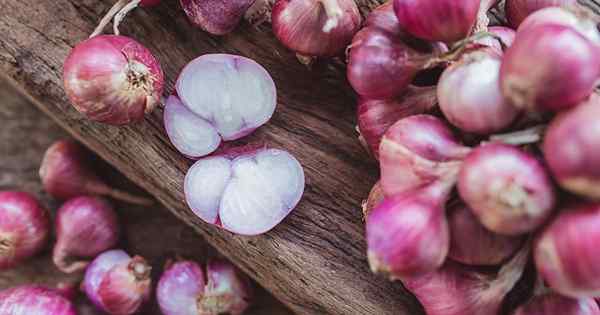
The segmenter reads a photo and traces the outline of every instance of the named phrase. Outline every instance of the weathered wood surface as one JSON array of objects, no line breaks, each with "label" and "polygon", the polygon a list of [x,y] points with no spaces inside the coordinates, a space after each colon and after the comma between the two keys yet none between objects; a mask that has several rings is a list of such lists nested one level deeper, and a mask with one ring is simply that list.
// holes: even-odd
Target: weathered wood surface
[{"label": "weathered wood surface", "polygon": [[[0,190],[14,189],[27,191],[36,195],[45,206],[53,212],[60,204],[44,193],[37,171],[44,151],[53,141],[70,137],[52,120],[23,99],[14,89],[8,89],[5,81],[0,79]],[[153,267],[153,278],[156,282],[162,271],[166,260],[179,256],[203,262],[208,258],[216,255],[216,251],[211,247],[190,227],[181,222],[170,213],[158,205],[150,208],[137,207],[121,203],[114,203],[119,214],[124,233],[123,241],[121,246],[129,252],[141,255],[147,258]],[[14,269],[0,272],[0,290],[17,285],[29,283],[41,283],[53,286],[60,281],[75,282],[80,280],[81,275],[70,276],[62,273],[55,268],[51,260],[51,245],[42,254]],[[257,295],[256,304],[249,310],[248,315],[280,315],[292,313],[263,289],[257,287]],[[138,190],[113,169],[100,160],[95,165],[109,182],[128,189]],[[99,314],[82,295],[77,299],[78,315],[86,315]],[[152,304],[144,310],[143,314],[154,315],[161,314],[154,299]]]},{"label": "weathered wood surface", "polygon": [[[157,198],[180,218],[198,230],[211,243],[294,310],[301,314],[417,314],[419,308],[414,299],[397,284],[390,283],[372,275],[368,270],[359,204],[377,177],[377,171],[355,139],[354,124],[354,98],[341,72],[326,64],[318,64],[311,71],[300,65],[292,54],[279,45],[267,26],[257,30],[244,25],[234,33],[222,38],[212,37],[190,26],[175,0],[167,0],[152,10],[136,10],[121,29],[123,33],[138,39],[153,51],[161,61],[168,80],[167,91],[172,89],[174,79],[182,66],[195,57],[204,53],[225,52],[245,55],[258,61],[271,73],[278,87],[278,109],[270,123],[257,131],[248,141],[261,139],[273,146],[289,150],[299,159],[306,171],[307,183],[305,195],[298,207],[282,224],[266,235],[255,237],[238,237],[205,224],[188,210],[183,200],[182,184],[184,175],[191,162],[183,158],[169,145],[162,126],[162,110],[157,110],[141,124],[122,128],[109,127],[85,121],[70,107],[62,90],[61,75],[62,63],[70,49],[92,31],[96,22],[111,4],[113,0],[66,0],[46,1],[24,0],[0,0],[0,69],[31,96],[32,101],[93,150]],[[377,0],[358,0],[364,13]]]}]

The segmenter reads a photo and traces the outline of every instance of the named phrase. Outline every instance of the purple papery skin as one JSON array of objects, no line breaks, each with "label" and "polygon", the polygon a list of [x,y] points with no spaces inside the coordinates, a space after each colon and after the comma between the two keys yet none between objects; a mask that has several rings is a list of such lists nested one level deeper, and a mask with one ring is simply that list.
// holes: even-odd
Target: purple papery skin
[{"label": "purple papery skin", "polygon": [[164,315],[198,315],[197,300],[204,294],[205,280],[203,271],[198,264],[192,261],[181,261],[173,264],[164,272],[159,281],[157,288],[157,300]]},{"label": "purple papery skin", "polygon": [[89,266],[86,271],[82,286],[89,299],[93,302],[94,305],[103,310],[103,306],[98,295],[98,289],[105,274],[112,268],[118,264],[129,261],[131,258],[124,250],[109,250],[99,255]]},{"label": "purple papery skin", "polygon": [[593,298],[582,298],[576,299],[565,297],[555,293],[548,293],[543,295],[537,296],[526,304],[520,307],[515,311],[514,315],[551,315],[555,314],[560,315],[600,315],[600,309]]},{"label": "purple papery skin", "polygon": [[75,308],[69,300],[61,295],[58,291],[41,286],[35,285],[27,285],[8,289],[0,292],[0,314],[5,315],[77,315]]}]

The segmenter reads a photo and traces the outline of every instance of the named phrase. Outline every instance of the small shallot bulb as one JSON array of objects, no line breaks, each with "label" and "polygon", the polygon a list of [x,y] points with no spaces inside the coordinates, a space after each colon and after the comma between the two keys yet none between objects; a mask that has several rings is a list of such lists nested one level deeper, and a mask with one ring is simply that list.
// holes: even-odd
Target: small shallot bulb
[{"label": "small shallot bulb", "polygon": [[146,205],[150,205],[154,202],[145,198],[134,196],[128,193],[111,188],[101,180],[94,172],[92,166],[88,164],[89,156],[83,147],[75,142],[68,140],[59,140],[51,145],[45,153],[39,170],[39,174],[46,192],[55,198],[64,200],[83,195],[99,195],[111,197],[115,199],[135,204]]},{"label": "small shallot bulb", "polygon": [[522,32],[533,27],[545,24],[556,24],[570,27],[578,31],[587,38],[593,42],[600,43],[600,34],[597,27],[598,19],[597,15],[591,11],[583,7],[577,6],[570,6],[568,7],[549,7],[541,9],[532,14],[525,19],[518,28],[518,32]]},{"label": "small shallot bulb", "polygon": [[544,24],[519,31],[512,46],[505,52],[502,63],[500,78],[502,93],[507,100],[517,108],[533,111],[558,111],[573,107],[588,97],[592,92],[600,75],[600,60],[598,52],[599,47],[585,37],[581,33],[570,27],[556,24]]},{"label": "small shallot bulb", "polygon": [[117,244],[120,232],[117,215],[110,204],[101,198],[86,196],[81,196],[70,200],[61,206],[56,215],[55,224],[57,242],[53,252],[53,260],[56,266],[63,272],[70,273],[81,271],[86,268],[92,258]]},{"label": "small shallot bulb", "polygon": [[543,225],[552,213],[555,203],[555,192],[550,176],[539,160],[531,154],[511,145],[495,143],[481,145],[470,153],[466,158],[461,168],[458,183],[458,190],[461,197],[479,219],[485,227],[499,234],[516,235],[531,232]]},{"label": "small shallot bulb", "polygon": [[368,215],[366,222],[366,234],[368,249],[368,259],[372,272],[381,273],[393,280],[409,276],[415,276],[433,271],[440,267],[444,262],[449,249],[450,239],[448,226],[445,214],[444,204],[454,183],[439,181],[421,189],[407,192],[386,199],[372,210]]},{"label": "small shallot bulb", "polygon": [[468,207],[461,202],[454,205],[449,211],[448,219],[451,237],[451,243],[448,258],[466,265],[483,266],[492,266],[499,265],[504,262],[514,254],[522,245],[524,240],[519,237],[511,237],[496,234],[484,228]]},{"label": "small shallot bulb", "polygon": [[65,91],[73,106],[81,113],[91,120],[114,125],[123,125],[141,121],[146,113],[150,113],[159,102],[162,94],[164,82],[163,73],[158,61],[147,48],[131,38],[114,35],[99,35],[77,44],[71,51],[64,64],[63,74]]},{"label": "small shallot bulb", "polygon": [[275,36],[288,48],[302,55],[309,56],[326,57],[333,56],[342,52],[350,42],[355,33],[359,30],[361,23],[361,15],[354,0],[278,0],[273,7],[271,19]]},{"label": "small shallot bulb", "polygon": [[0,270],[2,270],[13,267],[25,260],[38,253],[46,244],[48,239],[50,226],[49,218],[49,214],[39,203],[33,196],[28,193],[13,191],[2,191],[0,194]]},{"label": "small shallot bulb", "polygon": [[99,255],[87,268],[83,282],[82,287],[88,297],[96,307],[111,315],[128,315],[137,313],[148,299],[149,300],[151,291],[150,266],[142,257],[136,256],[132,258],[122,250],[109,250]]},{"label": "small shallot bulb", "polygon": [[557,7],[577,4],[577,0],[505,0],[505,11],[507,19],[510,25],[514,28],[518,28],[523,21],[531,14],[541,9],[549,7]]},{"label": "small shallot bulb", "polygon": [[423,114],[434,108],[437,104],[436,87],[421,87],[411,86],[407,91],[400,96],[388,99],[360,99],[358,103],[357,115],[358,127],[361,135],[365,140],[370,151],[377,160],[379,157],[379,148],[381,140],[387,130],[397,121],[403,118],[418,114]]},{"label": "small shallot bulb", "polygon": [[255,0],[230,0],[226,1],[218,0],[180,0],[181,5],[187,16],[192,23],[205,31],[214,35],[224,35],[234,30],[244,16],[247,10],[251,7]]},{"label": "small shallot bulb", "polygon": [[518,252],[511,260],[501,267],[497,274],[483,274],[468,270],[465,266],[449,261],[440,269],[429,274],[413,277],[402,278],[403,285],[415,295],[424,308],[427,315],[491,315],[499,313],[504,298],[511,290],[521,277],[525,268],[529,255],[529,248],[527,247]]},{"label": "small shallot bulb", "polygon": [[381,183],[384,194],[390,196],[427,185],[439,179],[456,173],[464,157],[469,153],[470,149],[460,144],[448,126],[437,117],[429,115],[414,115],[400,120],[390,127],[382,139],[379,150],[379,154],[381,173]]},{"label": "small shallot bulb", "polygon": [[559,295],[555,293],[549,292],[535,297],[524,305],[519,307],[515,312],[514,315],[600,315],[600,308],[592,298],[582,298],[576,299]]},{"label": "small shallot bulb", "polygon": [[433,45],[411,37],[403,31],[393,11],[392,2],[388,1],[371,12],[368,17],[364,28],[355,35],[349,48],[347,73],[347,77],[354,90],[362,97],[368,99],[383,99],[396,97],[406,90],[419,71],[430,66],[435,50]]},{"label": "small shallot bulb", "polygon": [[48,288],[38,285],[25,285],[0,291],[0,314],[5,315],[77,315],[77,311],[75,307],[68,298],[62,295],[60,291]]},{"label": "small shallot bulb", "polygon": [[583,204],[565,206],[546,228],[542,232],[537,239],[534,248],[534,256],[537,269],[542,277],[552,289],[561,294],[572,297],[595,297],[600,296],[600,253],[596,250],[598,241],[600,237],[600,203],[585,203]]},{"label": "small shallot bulb", "polygon": [[511,46],[515,39],[516,33],[513,29],[507,27],[501,26],[493,26],[488,28],[488,32],[495,36],[486,36],[476,41],[478,43],[493,48],[497,53],[501,54],[507,48]]},{"label": "small shallot bulb", "polygon": [[157,287],[157,300],[164,315],[212,315],[227,314],[238,315],[243,314],[250,304],[253,294],[249,279],[229,262],[218,260],[208,261],[206,268],[206,274],[198,264],[192,261],[180,261],[173,264],[163,273]]},{"label": "small shallot bulb", "polygon": [[600,196],[600,131],[597,127],[600,123],[600,98],[594,94],[588,102],[558,116],[552,121],[546,133],[543,144],[544,157],[555,179],[562,188],[582,196],[598,200]]},{"label": "small shallot bulb", "polygon": [[233,154],[225,153],[204,158],[196,162],[188,171],[185,178],[184,187],[186,200],[192,211],[204,221],[221,227],[233,233],[244,235],[257,235],[269,231],[283,220],[295,207],[300,200],[304,190],[305,181],[304,172],[299,162],[288,152],[277,149],[260,148],[255,150],[243,151]]},{"label": "small shallot bulb", "polygon": [[417,1],[411,0],[393,0],[394,8],[395,12],[402,27],[416,37],[429,41],[454,42],[465,38],[469,35],[476,23],[480,7],[481,0],[421,0]]},{"label": "small shallot bulb", "polygon": [[501,56],[493,49],[480,49],[464,55],[456,62],[451,65],[443,72],[437,87],[437,93],[440,109],[451,124],[464,131],[479,134],[487,134],[503,130],[513,122],[520,111],[504,100],[499,84],[501,61]]}]

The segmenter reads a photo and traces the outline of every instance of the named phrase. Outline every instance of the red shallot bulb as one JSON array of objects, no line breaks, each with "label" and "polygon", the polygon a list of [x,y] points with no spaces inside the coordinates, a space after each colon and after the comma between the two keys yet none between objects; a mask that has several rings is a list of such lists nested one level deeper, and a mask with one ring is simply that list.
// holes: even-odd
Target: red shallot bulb
[{"label": "red shallot bulb", "polygon": [[411,86],[407,91],[400,96],[388,99],[360,99],[358,103],[357,116],[359,132],[366,142],[370,151],[377,160],[379,157],[379,146],[382,138],[386,131],[397,121],[403,118],[417,114],[422,114],[434,108],[437,104],[436,89],[434,86],[428,87],[421,87]]},{"label": "red shallot bulb", "polygon": [[355,35],[349,48],[348,60],[347,77],[354,90],[363,97],[369,99],[378,99],[393,98],[404,92],[419,71],[431,66],[435,50],[433,45],[410,37],[402,29],[394,13],[391,0],[375,9],[369,14],[364,28]]},{"label": "red shallot bulb", "polygon": [[151,268],[143,258],[138,256],[131,258],[128,254],[121,250],[109,250],[96,257],[86,270],[85,276],[82,284],[82,288],[95,306],[107,313],[113,315],[127,315],[137,313],[145,302],[150,299],[151,286],[150,272]]},{"label": "red shallot bulb", "polygon": [[555,191],[548,172],[536,157],[511,145],[495,143],[481,145],[470,153],[465,159],[461,169],[458,184],[458,190],[461,197],[479,219],[485,227],[499,234],[514,235],[522,234],[533,231],[545,223],[552,213],[555,203]]},{"label": "red shallot bulb", "polygon": [[510,25],[514,28],[518,28],[523,21],[531,14],[541,9],[548,7],[557,7],[577,4],[577,0],[505,0],[505,13],[508,21]]},{"label": "red shallot bulb", "polygon": [[225,141],[236,140],[251,133],[257,128],[268,122],[274,113],[277,101],[275,84],[267,71],[253,60],[240,56],[225,54],[207,54],[194,59],[182,70],[176,83],[177,97],[173,96],[167,101],[167,108],[164,116],[167,132],[175,147],[184,154],[193,157],[200,157],[213,151],[218,145],[221,139]]},{"label": "red shallot bulb", "polygon": [[227,314],[238,315],[243,313],[248,307],[253,294],[249,279],[230,263],[225,261],[217,260],[208,262],[205,277],[204,272],[198,264],[192,261],[179,261],[170,266],[162,275],[157,288],[157,300],[164,315],[210,315]]},{"label": "red shallot bulb", "polygon": [[464,131],[479,134],[488,134],[503,130],[512,123],[520,111],[504,100],[499,83],[501,60],[501,56],[491,49],[480,49],[464,55],[456,62],[451,65],[443,72],[437,87],[437,93],[440,109],[451,124]]},{"label": "red shallot bulb", "polygon": [[55,198],[64,200],[83,195],[99,195],[111,197],[115,199],[135,204],[146,205],[150,205],[154,202],[148,199],[132,195],[128,193],[111,188],[101,181],[87,162],[89,158],[86,151],[81,145],[69,140],[59,140],[51,145],[45,153],[40,167],[39,174],[46,192]]},{"label": "red shallot bulb", "polygon": [[192,23],[205,31],[215,35],[224,35],[234,30],[244,16],[247,10],[251,7],[255,0],[230,0],[226,1],[218,0],[180,0],[181,5],[187,16]]},{"label": "red shallot bulb", "polygon": [[483,274],[468,270],[462,265],[449,261],[440,269],[429,274],[402,279],[403,285],[414,294],[423,306],[427,315],[489,315],[498,314],[505,296],[509,293],[522,275],[529,256],[529,249],[527,246],[501,268],[497,274]]},{"label": "red shallot bulb", "polygon": [[530,301],[516,310],[514,315],[600,315],[600,309],[596,303],[592,298],[583,298],[575,299],[567,297],[554,293],[548,293],[534,297],[531,301]]},{"label": "red shallot bulb", "polygon": [[575,106],[591,94],[600,75],[600,60],[598,53],[599,48],[579,32],[570,27],[556,24],[543,24],[518,32],[514,43],[504,54],[501,70],[500,79],[503,94],[508,101],[517,108],[524,108],[531,111],[562,110]]},{"label": "red shallot bulb", "polygon": [[400,25],[410,33],[416,37],[430,41],[453,42],[466,38],[472,30],[477,20],[481,0],[464,0],[460,1],[452,0],[393,0],[394,9],[399,21]]},{"label": "red shallot bulb", "polygon": [[600,98],[594,94],[589,101],[559,116],[552,121],[546,132],[543,144],[544,157],[555,179],[561,187],[571,192],[593,199],[600,199],[600,131],[598,127],[600,123]]},{"label": "red shallot bulb", "polygon": [[385,274],[392,280],[400,279],[404,277],[424,274],[436,270],[444,263],[450,245],[448,225],[445,215],[444,204],[454,184],[453,182],[438,181],[428,186],[418,190],[410,191],[386,199],[372,210],[369,214],[366,221],[366,233],[369,264],[373,272]]},{"label": "red shallot bulb", "polygon": [[504,262],[514,254],[523,244],[524,238],[499,235],[492,232],[483,227],[467,206],[461,202],[454,205],[449,211],[448,220],[450,229],[451,243],[448,258],[466,265],[483,266],[492,266],[499,265]]},{"label": "red shallot bulb", "polygon": [[476,41],[478,43],[493,48],[497,53],[502,54],[505,49],[511,46],[515,39],[516,33],[513,29],[507,27],[501,26],[493,26],[489,27],[487,31],[494,36],[486,36]]},{"label": "red shallot bulb", "polygon": [[302,55],[308,56],[327,57],[333,56],[343,51],[350,42],[355,33],[359,30],[361,23],[361,16],[354,0],[278,0],[273,7],[271,20],[274,34],[288,48]]},{"label": "red shallot bulb", "polygon": [[561,294],[572,297],[595,297],[600,296],[600,253],[597,249],[598,239],[600,239],[600,203],[585,203],[577,205],[565,206],[560,212],[540,234],[534,246],[534,254],[536,266],[539,273],[552,289]]},{"label": "red shallot bulb", "polygon": [[123,125],[141,121],[146,113],[150,113],[160,101],[164,82],[163,74],[158,61],[147,48],[130,38],[116,35],[99,35],[77,44],[71,51],[65,62],[63,75],[66,94],[75,108],[91,120],[114,125]]},{"label": "red shallot bulb", "polygon": [[38,253],[46,244],[48,239],[50,226],[49,219],[49,214],[32,195],[24,192],[10,191],[2,191],[0,194],[0,270],[2,270],[13,267],[25,260]]},{"label": "red shallot bulb", "polygon": [[284,219],[295,207],[300,200],[304,190],[305,179],[302,167],[298,161],[288,152],[277,149],[260,148],[255,150],[233,154],[225,154],[206,157],[196,162],[188,171],[185,178],[184,188],[186,200],[192,211],[204,221],[221,227],[233,233],[245,235],[257,235],[269,231]]},{"label": "red shallot bulb", "polygon": [[441,178],[452,176],[457,172],[464,157],[469,153],[470,149],[459,143],[448,126],[438,118],[430,115],[414,115],[400,120],[390,127],[382,139],[379,151],[381,174],[381,183],[384,194],[390,196],[427,185]]},{"label": "red shallot bulb", "polygon": [[69,299],[65,297],[57,290],[52,289],[37,285],[25,285],[0,291],[0,314],[5,315],[77,315],[77,310]]},{"label": "red shallot bulb", "polygon": [[545,24],[557,24],[570,27],[578,31],[587,38],[593,42],[600,43],[600,34],[597,27],[598,18],[595,13],[583,7],[577,6],[571,6],[567,7],[548,7],[537,11],[526,18],[521,24],[518,29],[518,32],[522,32],[533,27]]},{"label": "red shallot bulb", "polygon": [[117,215],[110,204],[101,198],[82,196],[70,200],[61,206],[56,215],[55,224],[57,241],[53,253],[53,260],[56,266],[63,272],[70,273],[81,271],[86,268],[92,258],[117,244],[120,232]]}]

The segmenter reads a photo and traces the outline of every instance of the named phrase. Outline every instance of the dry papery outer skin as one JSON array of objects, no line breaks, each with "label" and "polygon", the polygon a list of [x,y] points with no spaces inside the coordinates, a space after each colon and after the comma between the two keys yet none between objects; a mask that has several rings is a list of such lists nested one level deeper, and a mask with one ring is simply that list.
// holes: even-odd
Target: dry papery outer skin
[{"label": "dry papery outer skin", "polygon": [[515,119],[520,111],[504,100],[499,84],[501,61],[501,56],[495,50],[482,48],[465,54],[456,62],[451,64],[443,73],[437,85],[437,94],[440,108],[450,123],[464,131],[479,134],[488,134],[500,131],[509,126]]},{"label": "dry papery outer skin", "polygon": [[70,200],[61,206],[57,212],[55,222],[56,237],[57,241],[53,253],[53,262],[60,270],[66,273],[71,273],[84,270],[92,259],[97,255],[115,246],[119,240],[120,230],[117,215],[112,207],[107,201],[96,197],[82,196]]},{"label": "dry papery outer skin", "polygon": [[35,198],[28,193],[13,191],[4,191],[0,193],[0,270],[2,270],[13,267],[41,251],[48,241],[50,226],[50,216],[47,210],[43,208]]},{"label": "dry papery outer skin", "polygon": [[439,41],[449,43],[457,41],[467,37],[476,23],[480,7],[480,0],[464,0],[460,1],[450,0],[422,0],[418,1],[410,0],[393,0],[394,10],[401,26],[413,35],[419,38],[430,41]]},{"label": "dry papery outer skin", "polygon": [[405,91],[420,69],[421,71],[433,57],[435,50],[432,44],[413,38],[402,30],[393,11],[392,2],[388,1],[371,12],[367,18],[365,25],[354,37],[349,48],[348,58],[347,77],[354,90],[362,97],[368,99],[384,99],[396,97]]},{"label": "dry papery outer skin", "polygon": [[114,315],[126,315],[135,314],[150,297],[151,291],[150,267],[144,259],[138,256],[131,258],[128,254],[121,250],[109,250],[96,257],[86,270],[85,276],[82,285],[82,289],[95,306],[109,314]]},{"label": "dry papery outer skin", "polygon": [[73,106],[88,118],[95,121],[115,125],[122,125],[141,121],[146,113],[150,113],[159,102],[163,91],[164,77],[158,61],[149,50],[135,40],[124,36],[110,35],[99,35],[80,43],[71,51],[64,64],[63,72],[65,91]]},{"label": "dry papery outer skin", "polygon": [[574,6],[562,7],[548,7],[538,10],[527,17],[521,24],[518,29],[518,32],[524,32],[530,28],[545,24],[556,24],[570,27],[580,33],[594,43],[600,43],[600,34],[597,27],[598,21],[598,17],[595,13],[584,7],[573,5]]},{"label": "dry papery outer skin", "polygon": [[180,4],[191,22],[205,31],[214,35],[224,35],[234,30],[239,23],[246,12],[256,0],[229,0],[225,1],[219,0],[180,0]]},{"label": "dry papery outer skin", "polygon": [[540,234],[535,243],[534,256],[537,270],[549,286],[555,291],[563,295],[574,297],[600,297],[600,252],[596,250],[598,241],[600,237],[600,203],[582,203],[563,207],[559,213],[545,229]]},{"label": "dry papery outer skin", "polygon": [[274,34],[286,47],[304,56],[329,57],[343,52],[361,26],[361,15],[354,0],[278,0],[273,6],[271,18]]},{"label": "dry papery outer skin", "polygon": [[484,226],[494,232],[507,235],[518,235],[533,231],[543,225],[551,215],[555,204],[555,191],[548,172],[536,157],[514,146],[497,143],[482,144],[472,151],[466,158],[461,168],[458,183],[458,190],[461,197],[479,219]]},{"label": "dry papery outer skin", "polygon": [[551,123],[547,129],[543,144],[544,157],[548,166],[556,180],[562,188],[582,196],[594,199],[600,199],[600,131],[597,127],[600,123],[600,97],[594,94],[589,101],[571,110],[558,115]]},{"label": "dry papery outer skin", "polygon": [[531,111],[557,111],[567,109],[575,106],[588,97],[592,92],[600,73],[600,59],[598,55],[598,47],[579,32],[570,27],[556,24],[544,24],[528,28],[518,33],[513,44],[505,53],[501,69],[501,86],[503,95],[513,106]]},{"label": "dry papery outer skin", "polygon": [[363,200],[362,204],[362,208],[363,214],[365,220],[375,207],[377,207],[380,203],[384,201],[384,197],[380,182],[378,181],[372,188],[366,200]]},{"label": "dry papery outer skin", "polygon": [[403,118],[417,114],[423,114],[433,109],[437,104],[436,89],[434,86],[430,87],[424,87],[410,86],[407,91],[400,96],[388,99],[360,99],[358,103],[357,115],[358,127],[361,135],[365,140],[370,151],[376,159],[379,159],[379,148],[381,140],[387,130],[397,121]]},{"label": "dry papery outer skin", "polygon": [[600,315],[600,309],[596,302],[591,298],[585,298],[575,299],[567,297],[554,293],[547,293],[535,297],[525,305],[521,306],[515,311],[514,315]]},{"label": "dry papery outer skin", "polygon": [[56,290],[37,285],[26,285],[18,287],[12,288],[0,291],[0,314],[5,315],[76,315],[77,313],[73,304]]},{"label": "dry papery outer skin", "polygon": [[518,28],[523,21],[527,17],[534,12],[547,7],[556,7],[568,5],[573,5],[577,4],[577,0],[505,0],[505,13],[508,21],[510,25],[514,28]]},{"label": "dry papery outer skin", "polygon": [[429,115],[416,115],[398,120],[386,133],[381,142],[379,151],[380,153],[381,183],[383,191],[386,196],[391,196],[424,186],[441,178],[454,176],[457,172],[464,157],[469,153],[471,149],[460,144],[448,126],[437,117]]},{"label": "dry papery outer skin", "polygon": [[501,267],[497,274],[480,274],[454,262],[449,261],[440,269],[426,275],[402,279],[403,285],[414,294],[423,306],[427,315],[489,315],[498,314],[503,300],[506,295],[519,280],[524,270],[530,249],[526,247],[516,254],[511,260]]},{"label": "dry papery outer skin", "polygon": [[257,235],[269,231],[282,221],[295,207],[302,197],[305,183],[304,172],[299,162],[288,152],[277,149],[262,148],[257,150],[234,152],[227,152],[204,158],[196,162],[188,171],[185,178],[184,189],[186,200],[191,210],[204,221],[216,225],[236,234],[247,235]]},{"label": "dry papery outer skin", "polygon": [[456,202],[448,212],[448,219],[451,243],[448,257],[453,260],[467,265],[480,266],[490,266],[499,265],[512,256],[524,244],[524,238],[520,237],[512,237],[496,234],[484,228],[468,207],[461,202]]}]

